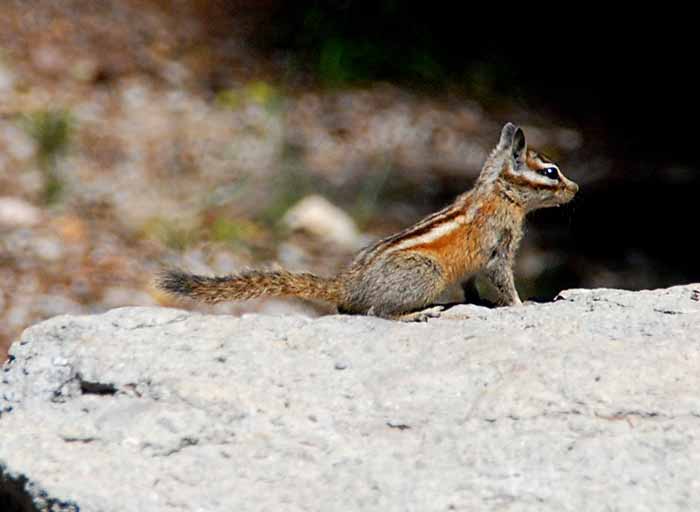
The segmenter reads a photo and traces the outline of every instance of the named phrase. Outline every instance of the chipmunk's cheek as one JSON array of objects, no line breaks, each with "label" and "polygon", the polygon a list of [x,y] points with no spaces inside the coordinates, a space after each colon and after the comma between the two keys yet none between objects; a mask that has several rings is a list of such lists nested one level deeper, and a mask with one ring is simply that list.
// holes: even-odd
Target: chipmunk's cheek
[{"label": "chipmunk's cheek", "polygon": [[571,194],[567,191],[566,190],[562,190],[557,195],[555,200],[556,202],[556,206],[560,206],[570,201],[572,198]]}]

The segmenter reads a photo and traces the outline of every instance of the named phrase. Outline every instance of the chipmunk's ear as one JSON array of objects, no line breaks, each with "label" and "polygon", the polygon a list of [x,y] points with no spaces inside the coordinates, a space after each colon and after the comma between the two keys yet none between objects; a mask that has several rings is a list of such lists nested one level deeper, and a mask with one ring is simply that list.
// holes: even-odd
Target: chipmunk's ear
[{"label": "chipmunk's ear", "polygon": [[509,122],[504,125],[502,129],[498,146],[503,149],[509,148],[512,144],[514,135],[518,127]]},{"label": "chipmunk's ear", "polygon": [[523,161],[526,150],[526,143],[524,134],[522,129],[511,123],[506,123],[502,129],[499,143],[499,147],[504,150],[509,150],[513,158],[517,161]]},{"label": "chipmunk's ear", "polygon": [[521,162],[525,159],[526,149],[527,149],[525,137],[522,128],[517,128],[513,138],[513,143],[511,149],[512,155],[515,160]]}]

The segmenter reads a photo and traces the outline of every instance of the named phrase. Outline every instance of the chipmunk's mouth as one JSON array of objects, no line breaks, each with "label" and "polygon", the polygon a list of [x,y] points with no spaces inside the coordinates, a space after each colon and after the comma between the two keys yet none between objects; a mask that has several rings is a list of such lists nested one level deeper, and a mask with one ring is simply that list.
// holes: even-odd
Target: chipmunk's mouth
[{"label": "chipmunk's mouth", "polygon": [[576,188],[570,187],[566,187],[568,188],[563,189],[556,199],[556,204],[554,205],[558,207],[570,202],[575,197],[577,190],[577,186]]},{"label": "chipmunk's mouth", "polygon": [[579,186],[574,182],[567,180],[567,181],[559,196],[559,201],[557,206],[570,202],[575,196],[578,192]]},{"label": "chipmunk's mouth", "polygon": [[565,183],[566,189],[566,190],[572,197],[579,191],[579,187],[578,184],[572,181],[568,180],[567,179]]}]

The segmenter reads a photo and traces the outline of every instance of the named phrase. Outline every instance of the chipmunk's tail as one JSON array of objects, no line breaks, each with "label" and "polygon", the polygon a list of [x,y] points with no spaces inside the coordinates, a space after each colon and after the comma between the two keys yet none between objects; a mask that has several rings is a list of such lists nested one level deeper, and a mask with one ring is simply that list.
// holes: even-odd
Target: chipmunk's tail
[{"label": "chipmunk's tail", "polygon": [[178,270],[169,269],[162,272],[156,279],[156,285],[161,289],[173,295],[182,296],[209,303],[236,300],[244,300],[264,296],[293,296],[306,299],[326,301],[336,305],[340,303],[342,292],[342,287],[337,279],[320,277],[309,273],[293,273],[285,271],[261,271],[253,270],[225,276],[209,277],[191,274]]}]

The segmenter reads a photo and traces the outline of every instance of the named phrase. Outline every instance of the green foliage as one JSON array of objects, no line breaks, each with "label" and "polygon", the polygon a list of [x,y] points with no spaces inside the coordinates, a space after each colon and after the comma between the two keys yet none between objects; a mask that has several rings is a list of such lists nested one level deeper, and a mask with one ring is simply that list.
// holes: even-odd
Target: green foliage
[{"label": "green foliage", "polygon": [[214,241],[232,244],[245,244],[259,236],[261,230],[256,224],[246,219],[231,219],[224,217],[216,217],[210,227],[210,238]]},{"label": "green foliage", "polygon": [[318,59],[318,73],[320,77],[327,85],[338,86],[348,82],[352,82],[369,79],[371,73],[370,68],[376,57],[377,49],[373,44],[363,41],[355,41],[338,37],[333,37],[323,42]]},{"label": "green foliage", "polygon": [[38,145],[38,149],[39,157],[43,159],[50,159],[59,157],[67,151],[70,142],[73,122],[69,112],[62,110],[46,110],[27,115],[25,119],[25,125],[28,132]]},{"label": "green foliage", "polygon": [[431,92],[464,89],[482,99],[501,101],[501,95],[513,96],[513,84],[533,75],[519,54],[517,61],[505,58],[500,45],[505,44],[506,50],[517,49],[503,29],[490,27],[472,17],[465,19],[461,3],[445,3],[439,6],[428,3],[402,2],[395,0],[376,0],[371,3],[350,0],[323,2],[315,0],[299,0],[284,3],[269,27],[272,44],[289,55],[297,66],[314,72],[324,85],[336,87],[378,81],[400,82],[404,85]]},{"label": "green foliage", "polygon": [[301,148],[288,143],[283,150],[281,159],[282,163],[281,171],[271,184],[272,198],[260,215],[260,220],[270,228],[277,228],[279,221],[292,205],[307,195],[313,192],[318,192],[318,185],[314,183],[311,176],[304,170],[301,158]]},{"label": "green foliage", "polygon": [[52,204],[58,201],[63,191],[64,185],[59,176],[57,168],[59,159],[66,154],[70,146],[74,129],[74,122],[69,112],[65,110],[46,110],[26,115],[22,121],[25,130],[36,143],[38,164],[40,169],[44,175],[44,185],[43,198],[46,204]]},{"label": "green foliage", "polygon": [[446,84],[445,53],[438,42],[445,34],[435,34],[426,22],[426,17],[434,17],[436,9],[431,6],[413,7],[396,0],[378,0],[370,4],[351,1],[331,2],[301,1],[287,4],[282,10],[277,23],[273,23],[275,33],[274,37],[279,47],[292,50],[297,63],[311,62],[313,70],[325,85],[336,86],[380,80],[401,80],[415,83]]},{"label": "green foliage", "polygon": [[284,98],[282,92],[270,83],[263,81],[253,81],[239,88],[233,88],[224,90],[219,92],[216,97],[216,102],[221,106],[233,110],[239,109],[249,104],[257,104],[265,107],[268,111],[275,112],[281,108]]},{"label": "green foliage", "polygon": [[162,218],[153,218],[144,226],[143,231],[147,238],[153,238],[160,241],[169,248],[178,251],[183,251],[195,242],[199,230],[197,226],[183,226],[182,223]]},{"label": "green foliage", "polygon": [[379,215],[382,207],[381,197],[391,174],[391,168],[387,165],[385,168],[374,174],[367,176],[367,178],[360,186],[355,203],[351,210],[351,215],[360,227],[364,227]]},{"label": "green foliage", "polygon": [[340,86],[351,83],[375,80],[382,77],[383,73],[387,71],[432,82],[440,82],[444,80],[442,67],[428,51],[416,48],[408,49],[405,55],[399,55],[401,49],[367,41],[335,36],[322,42],[319,54],[317,71],[321,80],[328,86]]},{"label": "green foliage", "polygon": [[237,245],[248,245],[264,237],[263,229],[257,224],[245,218],[228,218],[225,213],[210,213],[196,214],[190,218],[170,219],[159,217],[150,219],[143,227],[143,233],[146,238],[158,240],[170,249],[181,252],[186,250],[199,242],[206,241]]}]

